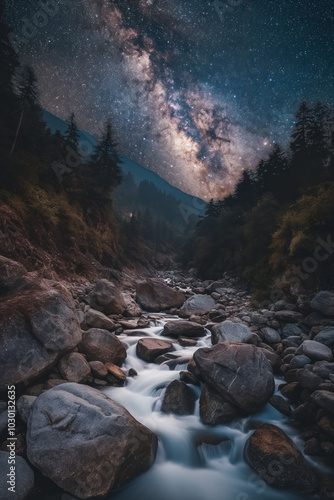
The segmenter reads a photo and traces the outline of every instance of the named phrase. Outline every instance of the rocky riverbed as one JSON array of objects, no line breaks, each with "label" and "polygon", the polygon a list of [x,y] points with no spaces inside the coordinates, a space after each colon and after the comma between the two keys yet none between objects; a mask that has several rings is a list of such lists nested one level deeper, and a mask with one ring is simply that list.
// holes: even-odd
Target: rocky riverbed
[{"label": "rocky riverbed", "polygon": [[16,262],[0,257],[0,391],[0,458],[2,472],[8,467],[9,447],[7,403],[7,386],[16,387],[16,415],[15,446],[17,471],[15,497],[8,490],[5,474],[1,474],[0,497],[22,499],[64,498],[93,498],[101,496],[123,500],[141,499],[210,500],[226,500],[262,498],[293,499],[306,497],[334,499],[333,463],[334,459],[334,292],[321,291],[310,297],[300,296],[291,301],[281,300],[259,310],[252,309],[249,295],[237,279],[225,275],[217,281],[200,281],[192,273],[166,272],[157,278],[137,279],[125,272],[112,282],[104,279],[94,283],[83,282],[75,284],[41,279]]}]

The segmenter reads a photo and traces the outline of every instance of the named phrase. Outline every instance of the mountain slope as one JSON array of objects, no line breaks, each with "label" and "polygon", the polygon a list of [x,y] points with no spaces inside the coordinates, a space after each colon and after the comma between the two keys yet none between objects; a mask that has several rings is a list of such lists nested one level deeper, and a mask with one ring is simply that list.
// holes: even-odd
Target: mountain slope
[{"label": "mountain slope", "polygon": [[[199,215],[204,215],[206,203],[200,198],[194,197],[171,185],[157,174],[151,171],[120,153],[122,163],[121,167],[124,175],[131,174],[137,186],[143,181],[151,182],[161,191],[171,195],[180,202],[180,209],[184,211],[185,217],[189,214]],[[66,122],[49,112],[44,111],[44,119],[53,133],[58,129],[63,135],[67,128]],[[89,155],[92,151],[97,142],[95,137],[85,131],[80,131],[80,138],[79,145],[83,154]]]}]

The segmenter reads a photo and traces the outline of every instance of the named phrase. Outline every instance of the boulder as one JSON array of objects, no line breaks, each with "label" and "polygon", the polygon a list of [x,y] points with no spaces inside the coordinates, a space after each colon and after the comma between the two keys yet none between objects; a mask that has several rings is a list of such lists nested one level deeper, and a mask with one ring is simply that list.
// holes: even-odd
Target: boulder
[{"label": "boulder", "polygon": [[171,337],[179,337],[177,336],[186,337],[193,337],[197,338],[205,335],[205,330],[203,326],[197,323],[189,321],[183,320],[178,321],[170,321],[165,324],[162,334],[163,335]]},{"label": "boulder", "polygon": [[87,361],[100,361],[103,363],[111,362],[120,366],[122,365],[127,356],[124,344],[112,333],[106,330],[98,329],[91,329],[83,333],[82,341],[78,347],[80,352],[84,353],[87,357]]},{"label": "boulder", "polygon": [[298,323],[302,321],[303,320],[303,316],[301,313],[293,311],[285,310],[281,310],[283,311],[279,311],[275,312],[275,318],[279,321],[285,322],[288,323]]},{"label": "boulder", "polygon": [[104,314],[102,312],[92,309],[90,309],[86,312],[85,317],[85,321],[88,326],[107,330],[112,331],[116,329],[115,323]]},{"label": "boulder", "polygon": [[311,401],[327,412],[333,417],[334,417],[334,393],[328,391],[318,390],[313,393],[311,397]]},{"label": "boulder", "polygon": [[320,360],[329,361],[333,361],[333,355],[331,349],[325,345],[319,342],[310,340],[305,340],[296,351],[296,355],[302,354],[309,357],[312,360],[318,361]]},{"label": "boulder", "polygon": [[46,476],[66,491],[81,499],[105,495],[113,488],[117,488],[149,468],[154,460],[157,441],[153,433],[134,419],[126,409],[97,390],[87,386],[72,383],[68,383],[54,388],[38,397],[33,406],[28,419],[27,442],[27,455],[30,462]]},{"label": "boulder", "polygon": [[329,347],[334,347],[334,328],[332,327],[326,327],[318,333],[314,338],[313,340],[321,343]]},{"label": "boulder", "polygon": [[249,343],[252,341],[252,333],[249,327],[242,323],[236,323],[229,320],[228,320],[216,325],[212,329],[212,334],[211,338],[212,344],[217,344],[221,342],[228,341],[234,342]]},{"label": "boulder", "polygon": [[275,409],[281,413],[286,416],[291,416],[291,409],[290,405],[287,400],[286,400],[282,397],[278,395],[274,395],[270,398],[269,402]]},{"label": "boulder", "polygon": [[323,381],[323,379],[317,375],[308,370],[304,368],[298,370],[298,381],[300,385],[303,389],[307,389],[312,392],[316,390],[318,387]]},{"label": "boulder", "polygon": [[21,277],[26,275],[27,271],[25,267],[21,264],[4,256],[0,256],[0,296],[10,292],[18,288],[18,284]]},{"label": "boulder", "polygon": [[272,367],[265,355],[255,345],[229,342],[224,342],[218,344],[211,348],[202,348],[197,350],[194,354],[194,359],[200,374],[206,382],[210,384],[229,402],[248,413],[254,413],[261,409],[268,401],[273,394],[275,385]]},{"label": "boulder", "polygon": [[330,316],[334,316],[334,292],[326,291],[322,291],[316,294],[316,295],[311,302],[311,307],[315,310],[325,315]]},{"label": "boulder", "polygon": [[119,289],[111,282],[105,279],[100,279],[96,284],[93,290],[90,292],[89,297],[91,307],[100,311],[108,315],[111,314],[121,314],[125,311],[127,306],[123,296]]},{"label": "boulder", "polygon": [[93,376],[98,378],[102,378],[102,379],[106,377],[108,373],[108,370],[106,366],[102,362],[98,361],[90,361],[89,364],[91,371]]},{"label": "boulder", "polygon": [[132,297],[130,293],[128,292],[123,292],[122,294],[125,302],[126,304],[126,309],[123,314],[123,316],[128,317],[139,317],[143,314],[141,308]]},{"label": "boulder", "polygon": [[89,365],[85,358],[82,354],[75,352],[63,356],[59,363],[58,367],[61,374],[63,378],[69,382],[82,383],[86,381],[91,373],[91,370]]},{"label": "boulder", "polygon": [[0,301],[0,392],[6,389],[8,385],[17,385],[24,382],[26,384],[50,370],[62,355],[76,347],[81,340],[82,334],[75,310],[75,306],[69,293],[61,286],[56,289],[44,289],[31,291],[21,291]]},{"label": "boulder", "polygon": [[149,311],[158,312],[167,309],[180,307],[184,303],[185,299],[184,294],[168,286],[163,280],[152,278],[142,281],[136,282],[136,300],[144,310]]},{"label": "boulder", "polygon": [[165,413],[173,413],[179,415],[188,415],[193,414],[195,406],[196,397],[194,391],[184,382],[180,380],[173,380],[167,387],[164,398],[163,398],[161,410]]},{"label": "boulder", "polygon": [[143,339],[140,339],[137,344],[136,350],[137,356],[145,361],[149,362],[153,362],[155,359],[164,354],[174,350],[173,344],[167,341],[153,338],[147,338]]},{"label": "boulder", "polygon": [[307,356],[303,355],[299,355],[293,356],[292,354],[293,357],[290,362],[289,365],[289,369],[296,369],[304,367],[306,364],[310,364],[311,363],[311,359]]},{"label": "boulder", "polygon": [[302,334],[303,332],[303,331],[300,327],[293,323],[288,323],[283,327],[282,332],[282,336],[286,338],[286,337],[293,336],[297,336]]},{"label": "boulder", "polygon": [[293,442],[280,428],[270,424],[265,424],[254,432],[246,442],[244,450],[244,457],[246,461],[270,487],[280,489],[291,489],[303,495],[310,495],[316,491],[318,483],[316,475]]},{"label": "boulder", "polygon": [[203,386],[199,402],[200,406],[200,418],[203,424],[208,425],[220,425],[230,423],[238,417],[241,411],[229,402],[209,385],[205,383]]},{"label": "boulder", "polygon": [[206,313],[217,306],[213,298],[211,296],[198,294],[192,296],[185,301],[181,309],[183,311],[190,314],[202,314]]},{"label": "boulder", "polygon": [[275,330],[274,329],[269,327],[265,327],[262,331],[264,339],[267,343],[272,344],[278,343],[281,342],[281,337],[279,333]]},{"label": "boulder", "polygon": [[12,486],[6,482],[11,479],[6,475],[10,473],[10,466],[8,462],[10,456],[9,452],[0,451],[0,469],[2,472],[0,475],[0,496],[1,500],[24,500],[28,498],[34,486],[34,472],[28,464],[25,459],[19,456],[15,456],[15,492],[7,490]]},{"label": "boulder", "polygon": [[36,396],[24,395],[22,395],[17,401],[16,405],[17,409],[18,412],[23,422],[26,424],[31,410],[32,405],[35,401],[37,398]]}]

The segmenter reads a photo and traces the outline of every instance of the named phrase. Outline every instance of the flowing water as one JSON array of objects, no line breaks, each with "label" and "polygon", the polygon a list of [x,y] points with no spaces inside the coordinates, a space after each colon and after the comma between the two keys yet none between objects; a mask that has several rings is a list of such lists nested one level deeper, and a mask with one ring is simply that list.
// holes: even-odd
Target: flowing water
[{"label": "flowing water", "polygon": [[[113,493],[110,499],[121,500],[263,500],[295,500],[303,498],[293,492],[273,490],[243,461],[243,450],[246,439],[252,434],[251,421],[257,421],[271,423],[280,427],[292,438],[301,450],[302,444],[287,419],[269,404],[260,412],[245,419],[241,419],[228,425],[210,426],[203,425],[199,418],[199,401],[197,400],[194,415],[186,416],[167,415],[160,411],[166,385],[175,379],[179,379],[179,372],[186,369],[186,364],[178,365],[171,371],[168,366],[147,363],[136,356],[136,345],[139,339],[144,337],[142,333],[137,336],[120,336],[121,340],[129,346],[125,368],[133,368],[138,372],[138,376],[127,379],[126,386],[122,388],[110,387],[103,389],[104,393],[123,406],[140,422],[152,430],[159,438],[157,457],[151,469]],[[175,348],[180,357],[191,358],[194,351],[201,347],[211,346],[210,335],[207,331],[207,336],[198,341],[197,346],[184,348],[176,344]],[[160,338],[164,323],[163,318],[152,327],[145,330],[146,336]],[[203,436],[212,436],[214,444],[203,443]],[[190,386],[199,397],[200,387]],[[276,388],[282,381],[277,379]]]}]

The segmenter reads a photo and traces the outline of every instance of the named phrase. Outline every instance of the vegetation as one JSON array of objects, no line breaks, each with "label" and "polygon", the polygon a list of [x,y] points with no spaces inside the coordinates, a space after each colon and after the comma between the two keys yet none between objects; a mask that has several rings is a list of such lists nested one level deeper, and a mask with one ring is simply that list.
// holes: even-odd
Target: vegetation
[{"label": "vegetation", "polygon": [[333,287],[333,258],[326,259],[311,268],[314,250],[320,237],[326,242],[334,227],[334,110],[322,103],[312,105],[303,101],[296,112],[289,150],[285,152],[279,144],[275,144],[268,158],[260,161],[254,172],[244,172],[233,193],[222,200],[211,200],[207,206],[206,215],[197,225],[195,230],[183,249],[182,258],[184,263],[190,267],[197,267],[203,277],[216,278],[225,271],[230,270],[240,273],[249,280],[255,297],[259,299],[266,298],[278,277],[285,273],[291,277],[295,273],[303,273],[303,287],[311,286]]}]

